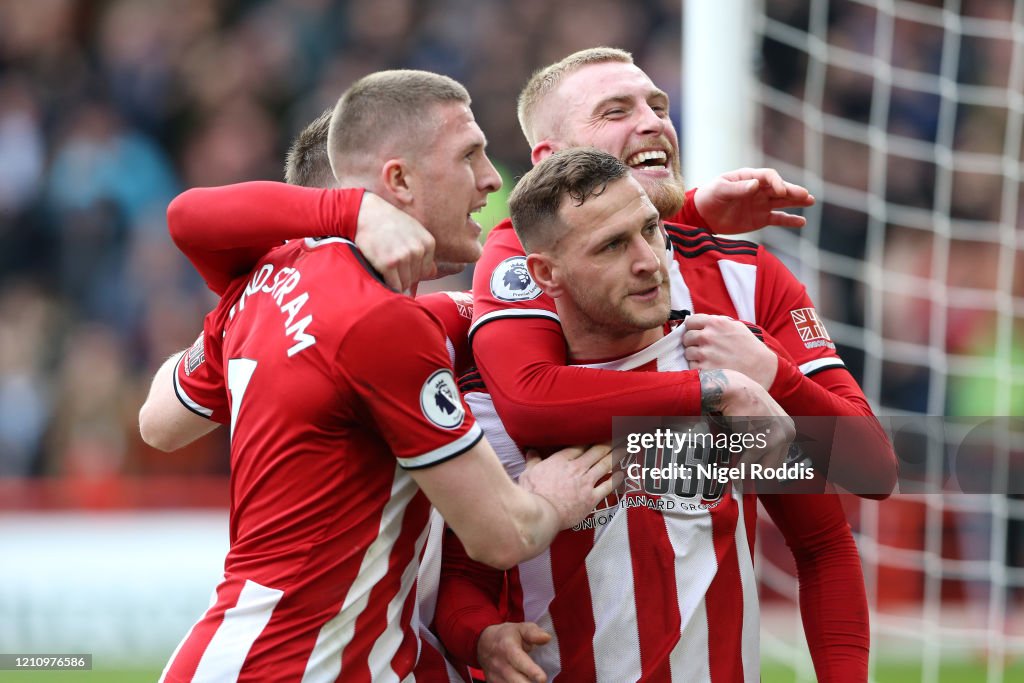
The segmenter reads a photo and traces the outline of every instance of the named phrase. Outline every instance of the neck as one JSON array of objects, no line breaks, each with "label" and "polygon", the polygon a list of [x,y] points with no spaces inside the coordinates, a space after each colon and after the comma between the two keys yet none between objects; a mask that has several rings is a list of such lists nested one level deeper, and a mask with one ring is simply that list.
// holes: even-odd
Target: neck
[{"label": "neck", "polygon": [[334,187],[341,188],[364,188],[377,194],[380,194],[376,185],[371,179],[363,175],[349,173],[337,177],[337,181]]},{"label": "neck", "polygon": [[632,330],[612,329],[570,316],[565,317],[559,312],[565,337],[567,341],[569,357],[571,362],[608,360],[624,357],[640,351],[665,336],[662,324],[646,330]]}]

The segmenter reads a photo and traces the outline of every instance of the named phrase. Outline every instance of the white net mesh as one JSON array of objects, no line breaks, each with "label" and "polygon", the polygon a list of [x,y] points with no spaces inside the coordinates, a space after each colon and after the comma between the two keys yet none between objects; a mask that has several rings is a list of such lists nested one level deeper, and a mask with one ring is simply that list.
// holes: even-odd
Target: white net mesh
[{"label": "white net mesh", "polygon": [[[843,356],[880,415],[1024,415],[1024,246],[1019,228],[1024,217],[1024,0],[765,0],[752,14],[760,82],[755,92],[762,163],[807,186],[818,200],[802,233],[766,232],[763,239],[805,282]],[[884,503],[847,500],[861,550],[872,608],[872,675],[875,680],[1024,680],[1024,623],[1020,611],[1024,574],[1024,502],[1012,496],[950,493],[922,495],[901,494]],[[804,644],[774,637],[768,627],[763,630],[765,656],[787,660],[801,680],[814,680]],[[762,557],[763,586],[795,602],[797,589],[789,571]],[[941,439],[931,437],[921,451],[921,475],[939,482],[948,459]],[[993,442],[1004,480],[1024,439],[1005,432]]]}]

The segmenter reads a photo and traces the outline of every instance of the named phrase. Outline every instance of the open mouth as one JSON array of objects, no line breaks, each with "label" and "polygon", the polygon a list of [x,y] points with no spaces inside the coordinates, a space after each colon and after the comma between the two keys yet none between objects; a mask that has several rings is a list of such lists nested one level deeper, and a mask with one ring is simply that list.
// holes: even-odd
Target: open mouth
[{"label": "open mouth", "polygon": [[480,214],[486,205],[487,204],[483,204],[470,209],[470,210],[467,214],[467,222],[475,226],[479,230],[481,230],[480,219]]},{"label": "open mouth", "polygon": [[668,164],[668,156],[666,152],[662,150],[648,150],[635,153],[626,159],[625,163],[632,168],[637,169],[666,169]]}]

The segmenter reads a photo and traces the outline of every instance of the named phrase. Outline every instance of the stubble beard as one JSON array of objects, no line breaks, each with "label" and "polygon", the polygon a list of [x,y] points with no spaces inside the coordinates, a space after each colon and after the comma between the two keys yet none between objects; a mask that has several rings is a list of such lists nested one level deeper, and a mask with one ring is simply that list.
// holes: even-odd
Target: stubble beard
[{"label": "stubble beard", "polygon": [[678,214],[682,208],[685,200],[686,189],[680,174],[675,170],[674,177],[666,180],[650,182],[645,182],[639,178],[641,184],[663,221]]},{"label": "stubble beard", "polygon": [[668,319],[670,306],[667,300],[667,293],[663,294],[665,301],[664,311],[652,308],[634,312],[625,298],[616,305],[592,295],[590,290],[583,287],[569,286],[569,293],[588,328],[593,332],[599,333],[610,338],[620,338],[633,334],[642,333],[664,324]]}]

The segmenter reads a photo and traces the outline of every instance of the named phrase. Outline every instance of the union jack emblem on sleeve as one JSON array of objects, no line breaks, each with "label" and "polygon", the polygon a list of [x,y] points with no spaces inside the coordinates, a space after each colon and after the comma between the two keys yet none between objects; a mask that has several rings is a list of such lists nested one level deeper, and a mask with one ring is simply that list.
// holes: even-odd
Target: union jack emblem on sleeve
[{"label": "union jack emblem on sleeve", "polygon": [[807,348],[813,348],[823,346],[834,347],[824,325],[819,318],[814,308],[803,308],[790,311],[792,319],[801,339]]}]

